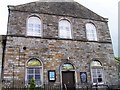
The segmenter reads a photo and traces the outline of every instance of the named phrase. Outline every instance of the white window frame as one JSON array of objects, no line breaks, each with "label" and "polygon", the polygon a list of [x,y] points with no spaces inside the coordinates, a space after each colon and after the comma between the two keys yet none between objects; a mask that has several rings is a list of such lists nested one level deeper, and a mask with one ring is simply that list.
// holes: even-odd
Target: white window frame
[{"label": "white window frame", "polygon": [[86,25],[86,35],[88,40],[93,41],[97,41],[98,40],[97,37],[97,33],[95,25],[91,23],[86,23],[85,27]]},{"label": "white window frame", "polygon": [[42,35],[42,22],[40,18],[36,16],[30,16],[27,21],[27,36],[37,36],[41,37]]},{"label": "white window frame", "polygon": [[[40,76],[41,80],[41,84],[39,85],[36,84],[37,88],[38,86],[42,86],[43,85],[43,63],[39,60],[35,58],[37,60],[42,64],[41,66],[33,66],[35,67],[31,66],[32,67],[26,66],[26,70],[25,74],[26,72],[25,77],[25,85],[28,86],[29,86],[29,83],[27,82],[29,82],[27,78],[28,72],[26,71],[30,68],[34,69],[34,76],[35,76],[35,69],[38,68],[40,69],[40,74],[41,78]],[[29,60],[28,61],[26,64],[27,66],[27,64],[30,60],[34,60],[34,58]],[[32,74],[31,73],[31,75],[32,75]],[[35,78],[35,77],[34,77],[34,78]]]},{"label": "white window frame", "polygon": [[67,19],[63,19],[59,21],[59,27],[58,25],[59,31],[59,37],[62,38],[68,39],[72,39],[72,31],[71,24]]},{"label": "white window frame", "polygon": [[[96,66],[98,65],[94,66],[91,65],[91,78],[93,85],[100,84],[104,84],[103,69],[102,65],[100,66],[101,65]],[[101,75],[102,81],[103,82],[98,82],[98,79],[99,75]],[[93,76],[93,70],[95,70],[96,77],[94,77]],[[94,78],[96,78],[97,80],[96,84],[94,81],[93,83],[93,81]],[[100,74],[99,73],[98,75],[98,70],[100,70]],[[101,62],[98,61],[94,61],[99,63]],[[93,60],[92,62],[94,62]]]}]

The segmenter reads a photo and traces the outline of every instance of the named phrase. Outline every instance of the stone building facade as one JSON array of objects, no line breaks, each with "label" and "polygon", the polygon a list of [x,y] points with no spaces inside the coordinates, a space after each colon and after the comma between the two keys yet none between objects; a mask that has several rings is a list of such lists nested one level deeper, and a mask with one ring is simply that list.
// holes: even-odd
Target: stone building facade
[{"label": "stone building facade", "polygon": [[[16,81],[20,80],[18,86],[22,85],[23,86],[29,84],[30,79],[34,78],[37,86],[42,86],[45,84],[51,83],[55,85],[61,84],[61,87],[68,86],[66,87],[75,86],[79,86],[83,83],[96,84],[96,83],[103,84],[117,84],[118,77],[117,74],[117,64],[114,58],[111,40],[109,32],[108,23],[107,19],[100,16],[85,7],[81,5],[76,2],[40,2],[38,1],[16,6],[8,6],[9,11],[8,26],[6,41],[4,61],[3,74],[3,78],[7,85],[13,83],[17,85]],[[101,80],[98,79],[101,78]]]}]

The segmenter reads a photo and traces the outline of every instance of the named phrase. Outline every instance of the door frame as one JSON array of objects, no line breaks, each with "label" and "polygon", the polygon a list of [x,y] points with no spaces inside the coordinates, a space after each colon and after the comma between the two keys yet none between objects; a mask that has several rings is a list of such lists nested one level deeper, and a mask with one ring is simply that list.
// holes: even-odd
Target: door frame
[{"label": "door frame", "polygon": [[[61,71],[62,75],[63,76],[63,73],[72,73],[74,82],[72,83],[76,84],[75,79],[75,71]],[[62,82],[61,86],[62,85],[63,88],[63,81]],[[61,79],[63,80],[63,77]],[[75,87],[75,86],[74,85],[74,87]]]},{"label": "door frame", "polygon": [[[63,71],[66,72],[70,71],[74,72],[74,76],[75,84],[77,83],[77,77],[76,68],[73,64],[69,63],[69,64],[73,65],[74,69],[75,70],[62,70],[62,65],[66,63],[64,63],[60,65],[60,78],[61,88],[63,88],[62,83],[63,83],[62,78],[62,73]],[[76,87],[76,86],[75,85],[75,87]]]}]

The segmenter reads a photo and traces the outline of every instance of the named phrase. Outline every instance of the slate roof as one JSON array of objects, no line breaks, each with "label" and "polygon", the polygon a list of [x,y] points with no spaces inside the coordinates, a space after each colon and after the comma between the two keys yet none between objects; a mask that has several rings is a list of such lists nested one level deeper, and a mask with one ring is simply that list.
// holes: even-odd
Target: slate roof
[{"label": "slate roof", "polygon": [[50,14],[59,15],[66,16],[77,17],[82,18],[95,20],[106,21],[106,18],[104,18],[95,13],[82,5],[74,1],[75,2],[43,2],[38,1],[29,3],[24,4],[15,6],[8,6],[9,9],[12,10],[20,11],[31,12],[45,14]]}]

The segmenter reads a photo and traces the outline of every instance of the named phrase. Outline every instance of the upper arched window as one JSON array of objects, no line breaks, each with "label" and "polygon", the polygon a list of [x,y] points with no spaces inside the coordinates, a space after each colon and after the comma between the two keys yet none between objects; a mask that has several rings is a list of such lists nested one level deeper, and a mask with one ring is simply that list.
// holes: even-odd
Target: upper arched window
[{"label": "upper arched window", "polygon": [[72,38],[71,31],[71,25],[69,21],[67,20],[60,20],[59,23],[59,37],[62,38],[66,38],[71,39]]},{"label": "upper arched window", "polygon": [[86,31],[87,39],[93,41],[97,41],[97,37],[96,28],[92,23],[87,23],[86,26]]},{"label": "upper arched window", "polygon": [[43,66],[42,67],[42,62],[35,58],[30,59],[27,63],[26,70],[26,84],[29,84],[31,79],[33,78],[35,81],[36,86],[41,86],[43,82],[42,77],[43,79],[43,75],[41,74],[43,74],[42,70]]},{"label": "upper arched window", "polygon": [[91,73],[93,85],[94,84],[98,83],[101,84],[99,83],[103,84],[103,70],[102,65],[99,61],[95,60],[96,61],[92,61],[91,64]]},{"label": "upper arched window", "polygon": [[27,35],[30,36],[42,36],[42,28],[41,21],[38,17],[34,16],[32,16],[28,18],[27,25]]}]

